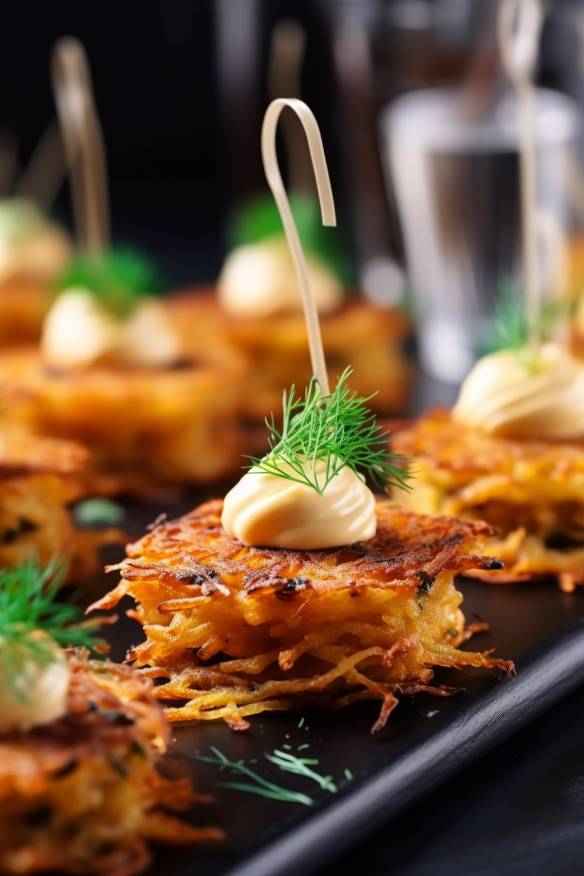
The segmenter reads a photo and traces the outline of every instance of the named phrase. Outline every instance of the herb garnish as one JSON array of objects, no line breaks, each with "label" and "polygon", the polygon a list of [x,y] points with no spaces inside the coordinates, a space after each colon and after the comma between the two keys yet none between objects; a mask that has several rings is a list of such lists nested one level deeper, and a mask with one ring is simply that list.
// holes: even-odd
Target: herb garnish
[{"label": "herb garnish", "polygon": [[80,525],[91,526],[119,525],[125,518],[125,511],[123,507],[117,503],[102,497],[95,497],[84,500],[76,505],[73,512],[75,522]]},{"label": "herb garnish", "polygon": [[[389,448],[389,436],[378,427],[374,413],[366,406],[371,397],[360,398],[350,391],[346,384],[352,370],[347,367],[340,377],[330,396],[323,396],[318,381],[312,380],[305,392],[304,398],[296,397],[294,385],[283,397],[283,425],[279,430],[273,417],[266,420],[269,436],[269,452],[262,458],[251,458],[251,464],[254,469],[288,480],[307,485],[321,495],[333,478],[345,467],[368,476],[377,487],[384,491],[391,486],[407,489],[408,471],[403,457],[391,454]],[[324,471],[316,472],[316,462],[325,462]]]},{"label": "herb garnish", "polygon": [[55,661],[59,646],[70,645],[92,647],[94,625],[81,622],[81,611],[71,602],[56,601],[57,593],[62,584],[66,568],[64,562],[53,562],[42,571],[33,559],[15,568],[0,570],[0,677],[3,683],[10,685],[15,695],[24,701],[31,676],[36,668],[49,665]]},{"label": "herb garnish", "polygon": [[[325,263],[337,276],[340,281],[346,284],[354,280],[353,272],[345,255],[346,249],[339,237],[339,231],[336,235],[328,228],[323,230],[319,202],[314,198],[299,194],[289,197],[290,207],[303,245],[307,252]],[[271,195],[266,197],[259,197],[249,202],[236,214],[231,223],[230,240],[234,247],[284,237],[282,222],[276,203]]]},{"label": "herb garnish", "polygon": [[[296,803],[309,806],[314,805],[314,800],[307,795],[283,787],[269,781],[246,765],[244,760],[232,761],[216,747],[210,747],[211,755],[193,755],[194,759],[201,762],[218,766],[221,771],[225,770],[236,775],[240,775],[250,780],[249,782],[221,782],[220,786],[253,794],[282,802]],[[322,775],[312,769],[320,764],[318,758],[301,758],[286,751],[275,749],[272,753],[263,755],[267,760],[284,772],[299,776],[314,782],[323,790],[333,794],[337,793],[338,788],[330,775]],[[353,777],[349,769],[344,769],[345,780],[351,781]],[[309,745],[305,744],[297,748],[298,752]],[[292,748],[284,744],[281,748]],[[255,759],[251,763],[258,763]]]},{"label": "herb garnish", "polygon": [[267,759],[283,771],[308,778],[316,782],[322,789],[331,793],[337,793],[337,788],[330,775],[322,776],[310,768],[318,765],[319,760],[315,758],[300,758],[290,753],[278,750],[274,750],[273,754],[266,755]]},{"label": "herb garnish", "polygon": [[296,803],[302,805],[311,806],[315,803],[312,798],[307,795],[284,788],[269,781],[247,766],[243,760],[232,761],[216,747],[211,747],[212,756],[195,755],[196,759],[202,762],[219,766],[221,770],[225,770],[233,774],[243,776],[251,781],[245,782],[222,782],[220,786],[236,790],[243,791],[280,802]]},{"label": "herb garnish", "polygon": [[146,297],[159,295],[163,289],[163,283],[155,267],[132,249],[111,248],[103,255],[97,256],[81,254],[74,259],[65,273],[59,279],[56,288],[60,291],[76,288],[81,288],[93,294],[105,308],[117,316],[122,317],[127,316]]},{"label": "herb garnish", "polygon": [[[506,350],[522,351],[527,348],[529,340],[529,326],[525,299],[518,288],[510,282],[500,284],[499,290],[495,304],[491,332],[485,347],[485,352],[490,353]],[[538,333],[544,341],[551,339],[560,321],[567,316],[572,308],[567,302],[549,299],[541,303]]]},{"label": "herb garnish", "polygon": [[500,288],[499,294],[495,303],[492,330],[487,347],[487,352],[495,352],[505,349],[518,350],[528,343],[529,331],[525,300],[518,290],[510,283],[503,283]]}]

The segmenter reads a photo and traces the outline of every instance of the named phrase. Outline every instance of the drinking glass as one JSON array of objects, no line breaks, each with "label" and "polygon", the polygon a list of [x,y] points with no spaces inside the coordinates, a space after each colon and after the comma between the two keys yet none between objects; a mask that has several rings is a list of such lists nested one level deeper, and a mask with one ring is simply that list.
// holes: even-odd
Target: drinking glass
[{"label": "drinking glass", "polygon": [[[412,290],[421,363],[430,374],[442,380],[457,382],[467,373],[490,330],[495,302],[505,285],[522,288],[517,103],[512,93],[497,99],[484,115],[470,114],[457,89],[431,89],[414,92],[397,99],[380,116],[381,142],[387,183],[396,199],[404,238],[409,279]],[[570,222],[570,182],[577,167],[577,144],[581,123],[580,107],[564,94],[538,88],[536,102],[538,208],[537,217],[541,282],[539,292],[542,297],[557,292],[562,285],[566,261],[566,237]]]}]

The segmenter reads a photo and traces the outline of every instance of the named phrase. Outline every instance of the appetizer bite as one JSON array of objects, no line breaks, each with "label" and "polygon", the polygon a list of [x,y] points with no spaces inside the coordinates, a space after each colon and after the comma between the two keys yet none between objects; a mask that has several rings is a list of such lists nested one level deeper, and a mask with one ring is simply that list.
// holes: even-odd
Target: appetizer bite
[{"label": "appetizer bite", "polygon": [[146,640],[131,651],[130,660],[159,682],[154,694],[170,706],[166,712],[172,720],[224,718],[235,730],[248,728],[247,716],[263,712],[315,706],[339,708],[361,699],[380,700],[381,710],[372,730],[382,729],[401,694],[423,690],[445,695],[450,689],[432,683],[434,667],[496,667],[511,672],[512,664],[485,653],[463,652],[458,647],[468,636],[453,579],[457,572],[499,564],[479,553],[489,526],[415,516],[384,500],[377,500],[365,482],[366,475],[381,489],[406,486],[407,474],[400,458],[393,457],[365,402],[346,387],[351,371],[346,371],[330,393],[315,295],[279,171],[275,145],[277,121],[287,105],[297,113],[307,134],[325,225],[336,224],[333,196],[318,126],[308,106],[297,100],[274,100],[266,112],[262,132],[262,153],[267,177],[282,218],[301,289],[314,376],[303,398],[285,394],[282,429],[271,423],[268,454],[252,463],[251,468],[222,501],[208,502],[176,521],[156,524],[146,536],[127,549],[127,558],[115,568],[123,575],[119,586],[92,607],[112,609],[127,594],[137,603],[132,615],[142,624]]},{"label": "appetizer bite", "polygon": [[34,433],[78,440],[91,451],[86,481],[97,493],[146,492],[160,485],[186,485],[214,480],[236,469],[240,446],[234,412],[239,372],[236,359],[215,366],[213,359],[186,354],[160,299],[158,279],[149,264],[132,252],[109,249],[104,255],[78,256],[60,282],[59,293],[45,321],[40,350],[25,348],[0,354],[0,380],[9,417],[24,423]]},{"label": "appetizer bite", "polygon": [[261,712],[311,707],[339,708],[364,699],[381,701],[381,710],[372,730],[381,730],[401,695],[424,691],[446,695],[451,689],[432,683],[435,668],[489,667],[511,671],[511,663],[486,654],[458,649],[474,628],[465,629],[461,595],[454,586],[454,575],[473,569],[499,568],[500,563],[483,555],[483,541],[493,533],[487,524],[415,515],[384,499],[376,499],[363,478],[366,473],[382,488],[389,483],[405,486],[401,461],[388,454],[385,436],[379,432],[363,401],[348,392],[345,375],[328,398],[314,382],[303,399],[287,398],[281,432],[272,426],[269,454],[258,461],[225,498],[202,505],[178,520],[160,523],[128,550],[126,559],[116,567],[123,578],[117,587],[93,607],[112,609],[127,594],[137,603],[132,615],[142,624],[146,640],[131,651],[130,660],[159,682],[154,694],[169,706],[167,713],[172,721],[223,719],[236,729],[247,728],[247,717]]},{"label": "appetizer bite", "polygon": [[54,282],[67,266],[72,254],[72,248],[66,233],[46,216],[35,203],[21,198],[5,198],[0,201],[0,344],[4,346],[36,341],[40,336],[43,319],[51,304]]},{"label": "appetizer bite", "polygon": [[[491,581],[512,582],[553,575],[564,590],[570,591],[584,582],[584,362],[573,356],[557,321],[567,316],[567,301],[542,302],[539,252],[536,165],[537,154],[536,129],[531,108],[535,94],[533,76],[541,23],[539,7],[517,24],[512,4],[502,3],[499,8],[499,37],[503,65],[517,92],[523,252],[524,296],[504,307],[497,330],[503,347],[481,358],[465,379],[453,412],[430,413],[396,436],[395,446],[411,456],[417,477],[407,503],[417,511],[457,514],[468,520],[483,519],[497,530],[485,549],[505,561],[504,570],[479,570],[472,573]],[[546,311],[554,317],[553,340],[546,339]]]},{"label": "appetizer bite", "polygon": [[152,266],[134,253],[109,246],[109,217],[105,149],[91,87],[89,66],[82,45],[70,36],[57,41],[52,60],[55,97],[68,161],[79,251],[57,284],[57,295],[43,325],[40,349],[23,348],[0,355],[0,382],[9,418],[24,423],[32,433],[79,440],[91,451],[86,481],[88,491],[103,494],[156,491],[162,486],[184,486],[218,479],[236,467],[239,447],[234,407],[239,390],[239,374],[234,357],[221,356],[218,348],[204,353],[185,351],[176,329],[159,298],[160,282]]},{"label": "appetizer bite", "polygon": [[88,453],[78,443],[38,437],[6,424],[0,433],[0,568],[12,568],[32,558],[44,565],[49,563],[56,557],[67,557],[67,574],[72,578],[94,572],[98,566],[98,548],[100,544],[121,540],[121,533],[113,528],[99,531],[76,529],[70,509],[71,504],[84,495],[83,482]]},{"label": "appetizer bite", "polygon": [[536,133],[531,107],[535,92],[532,80],[540,28],[536,21],[542,12],[533,7],[534,20],[525,15],[522,33],[515,20],[512,4],[499,5],[499,35],[504,66],[517,91],[523,237],[524,296],[504,308],[497,326],[501,348],[480,359],[466,378],[453,412],[431,412],[395,436],[395,447],[410,456],[417,476],[406,503],[419,512],[457,514],[467,520],[484,520],[497,530],[485,549],[505,561],[503,570],[476,570],[471,574],[497,582],[513,582],[553,575],[567,592],[584,583],[584,361],[573,356],[567,342],[567,317],[569,301],[558,299],[542,302],[537,218]]},{"label": "appetizer bite", "polygon": [[[90,658],[86,647],[91,644],[90,628],[76,623],[76,611],[71,605],[55,602],[56,589],[51,570],[42,572],[32,563],[0,575],[0,871],[7,874],[58,873],[114,874],[125,876],[142,871],[150,862],[149,841],[179,844],[218,837],[217,831],[196,829],[172,816],[167,810],[185,810],[195,797],[187,780],[169,781],[158,772],[158,763],[169,742],[169,728],[146,680],[124,666]],[[65,644],[77,645],[75,649],[62,650]]]},{"label": "appetizer bite", "polygon": [[[277,208],[262,199],[250,205],[236,220],[233,235],[234,246],[226,258],[215,289],[201,289],[174,295],[169,304],[185,341],[194,349],[204,349],[218,340],[238,351],[249,365],[247,390],[240,398],[241,414],[252,421],[262,420],[280,406],[282,385],[306,386],[311,378],[310,365],[306,355],[307,335],[293,262],[287,246]],[[290,202],[307,252],[307,267],[321,319],[321,327],[331,381],[348,366],[352,366],[351,387],[362,396],[376,395],[371,399],[373,409],[385,414],[404,410],[409,386],[409,368],[404,349],[409,327],[405,313],[397,308],[378,307],[348,289],[348,272],[340,253],[322,233],[318,203],[307,197],[296,196]]]},{"label": "appetizer bite", "polygon": [[485,551],[504,560],[504,570],[476,570],[470,574],[489,580],[506,583],[553,575],[567,592],[584,582],[584,423],[581,403],[584,396],[584,364],[551,342],[533,352],[526,345],[493,353],[480,360],[465,381],[453,411],[432,411],[393,436],[395,449],[410,456],[416,475],[411,492],[398,500],[417,512],[451,514],[467,520],[484,520],[497,531],[485,545]]}]

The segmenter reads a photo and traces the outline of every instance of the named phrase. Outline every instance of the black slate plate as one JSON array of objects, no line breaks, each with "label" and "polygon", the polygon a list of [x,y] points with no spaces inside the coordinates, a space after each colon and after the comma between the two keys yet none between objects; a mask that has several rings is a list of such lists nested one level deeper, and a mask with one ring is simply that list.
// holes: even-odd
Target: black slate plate
[{"label": "black slate plate", "polygon": [[[372,737],[368,731],[376,716],[375,706],[364,704],[333,714],[271,714],[253,719],[249,733],[234,733],[221,723],[176,726],[174,743],[167,759],[167,770],[174,775],[190,774],[197,789],[214,795],[214,803],[198,806],[192,817],[196,823],[221,825],[227,834],[225,842],[216,846],[199,846],[172,852],[160,849],[151,876],[185,876],[204,871],[207,876],[284,876],[310,873],[343,852],[364,836],[544,711],[584,681],[584,592],[566,596],[552,584],[493,587],[472,581],[462,582],[467,619],[476,614],[489,620],[492,630],[475,638],[469,648],[496,648],[498,655],[516,660],[518,673],[515,679],[502,679],[483,672],[444,674],[440,680],[465,686],[458,697],[443,699],[423,695],[402,702],[381,734]],[[193,758],[197,753],[207,755],[214,745],[234,761],[242,758],[265,777],[285,787],[310,795],[315,803],[311,807],[273,801],[221,787],[220,782],[233,778]],[[337,794],[328,793],[309,780],[283,774],[265,759],[265,754],[290,745],[294,753],[302,743],[311,745],[301,755],[318,758],[318,773],[332,775],[338,786]],[[131,643],[139,639],[140,629],[126,619],[110,631],[114,656],[120,658]],[[138,535],[159,510],[149,506],[130,510],[128,530]],[[184,508],[168,508],[172,517]],[[104,590],[103,578],[95,586]]]}]

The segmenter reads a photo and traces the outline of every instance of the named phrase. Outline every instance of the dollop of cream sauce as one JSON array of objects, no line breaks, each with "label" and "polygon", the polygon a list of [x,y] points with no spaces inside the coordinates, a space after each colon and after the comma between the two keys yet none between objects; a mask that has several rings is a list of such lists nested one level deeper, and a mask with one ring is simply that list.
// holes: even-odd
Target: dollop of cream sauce
[{"label": "dollop of cream sauce", "polygon": [[[275,239],[236,248],[227,257],[218,281],[218,294],[220,303],[224,310],[235,315],[265,317],[276,313],[302,311],[302,301],[292,257],[285,240]],[[307,255],[307,265],[319,313],[331,312],[341,304],[344,296],[343,287],[332,272],[321,261]]]},{"label": "dollop of cream sauce", "polygon": [[[363,478],[345,465],[332,479],[321,494],[308,485],[288,480],[255,468],[246,473],[225,498],[222,519],[223,528],[232,537],[250,546],[295,549],[322,549],[341,546],[372,538],[376,532],[376,498],[366,485]],[[315,463],[304,462],[305,469],[321,483],[325,482],[326,461],[320,460]]]},{"label": "dollop of cream sauce", "polygon": [[525,350],[503,350],[484,357],[476,364],[463,383],[458,400],[452,413],[456,420],[482,429],[492,434],[510,437],[550,440],[570,440],[584,437],[584,362],[576,359],[556,344],[548,343],[532,354]]},{"label": "dollop of cream sauce", "polygon": [[65,291],[57,298],[45,321],[41,344],[42,355],[46,363],[52,367],[68,369],[86,367],[92,364],[105,361],[141,367],[168,367],[180,359],[182,348],[178,335],[162,303],[151,298],[144,299],[126,318],[118,317],[105,309],[91,292],[82,288],[74,288]]},{"label": "dollop of cream sauce", "polygon": [[25,664],[23,670],[26,680],[26,688],[20,695],[6,679],[0,679],[0,734],[21,730],[27,730],[35,726],[51,723],[64,715],[67,709],[67,698],[70,681],[70,668],[64,652],[54,643],[54,659],[45,665],[39,665],[35,663]]},{"label": "dollop of cream sauce", "polygon": [[32,277],[41,281],[50,281],[65,268],[71,257],[72,251],[69,239],[63,229],[49,221],[35,204],[21,199],[0,200],[0,282],[6,282],[15,277],[23,276]]}]

